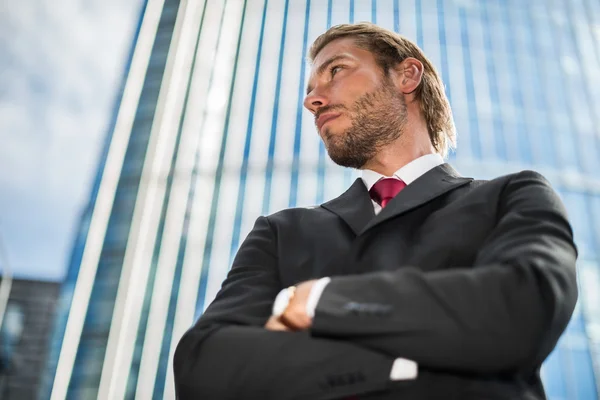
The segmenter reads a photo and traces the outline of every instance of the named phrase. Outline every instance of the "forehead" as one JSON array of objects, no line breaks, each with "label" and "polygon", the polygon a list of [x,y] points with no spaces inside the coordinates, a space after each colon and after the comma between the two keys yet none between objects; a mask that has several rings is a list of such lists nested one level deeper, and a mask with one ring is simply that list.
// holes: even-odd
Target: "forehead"
[{"label": "forehead", "polygon": [[333,57],[344,56],[352,60],[363,62],[375,62],[375,59],[371,52],[357,46],[354,39],[355,38],[347,37],[334,40],[329,43],[318,53],[313,62],[312,67],[313,74],[318,71],[320,66],[332,59]]}]

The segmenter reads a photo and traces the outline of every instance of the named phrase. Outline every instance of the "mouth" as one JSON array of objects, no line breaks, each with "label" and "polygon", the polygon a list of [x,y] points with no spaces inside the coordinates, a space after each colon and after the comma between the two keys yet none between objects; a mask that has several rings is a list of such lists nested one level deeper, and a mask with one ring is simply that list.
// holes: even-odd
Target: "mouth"
[{"label": "mouth", "polygon": [[320,132],[323,126],[328,122],[333,120],[341,115],[340,113],[327,113],[329,114],[324,114],[318,117],[317,122],[317,128],[319,132]]}]

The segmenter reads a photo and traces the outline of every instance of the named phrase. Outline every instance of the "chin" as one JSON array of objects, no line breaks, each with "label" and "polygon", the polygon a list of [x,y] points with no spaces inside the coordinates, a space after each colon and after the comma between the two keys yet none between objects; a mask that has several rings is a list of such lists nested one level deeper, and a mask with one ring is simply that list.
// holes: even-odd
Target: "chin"
[{"label": "chin", "polygon": [[344,135],[344,131],[339,129],[333,129],[333,128],[329,126],[323,130],[321,134],[321,137],[325,144],[335,144],[336,141],[340,141],[341,137]]},{"label": "chin", "polygon": [[341,120],[343,117],[341,114],[340,116],[331,121],[327,122],[325,127],[322,130],[322,136],[337,136],[343,134],[351,127],[350,125]]},{"label": "chin", "polygon": [[353,157],[346,154],[333,154],[329,153],[332,161],[336,164],[343,167],[348,168],[359,170],[363,168],[366,162],[365,160],[360,157]]},{"label": "chin", "polygon": [[322,138],[324,144],[326,149],[335,153],[343,153],[343,145],[342,140],[340,140],[339,136],[336,135],[329,132],[325,132]]}]

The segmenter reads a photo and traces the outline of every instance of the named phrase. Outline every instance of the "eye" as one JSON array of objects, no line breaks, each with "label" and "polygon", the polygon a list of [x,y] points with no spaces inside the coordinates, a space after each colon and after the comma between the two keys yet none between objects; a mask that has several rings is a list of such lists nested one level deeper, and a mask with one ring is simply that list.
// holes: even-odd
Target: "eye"
[{"label": "eye", "polygon": [[334,65],[329,68],[330,75],[333,77],[338,71],[342,69],[342,66],[338,65]]}]

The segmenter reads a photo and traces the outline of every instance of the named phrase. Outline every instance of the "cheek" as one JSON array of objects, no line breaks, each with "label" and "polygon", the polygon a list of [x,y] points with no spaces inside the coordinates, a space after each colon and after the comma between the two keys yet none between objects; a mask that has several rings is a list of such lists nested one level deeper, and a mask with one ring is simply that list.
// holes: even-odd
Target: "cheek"
[{"label": "cheek", "polygon": [[341,80],[332,84],[330,91],[330,100],[331,104],[344,106],[347,109],[351,108],[354,103],[364,89],[362,89],[353,82],[350,78]]},{"label": "cheek", "polygon": [[360,98],[366,94],[372,92],[377,87],[376,83],[367,77],[363,76],[360,74],[353,74],[353,75],[345,77],[332,84],[331,93],[332,100],[336,99],[339,103],[344,105],[348,108],[352,106]]}]

